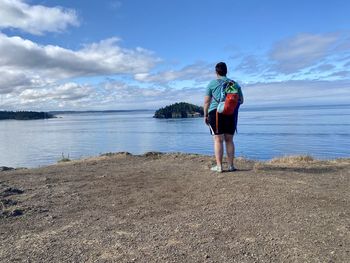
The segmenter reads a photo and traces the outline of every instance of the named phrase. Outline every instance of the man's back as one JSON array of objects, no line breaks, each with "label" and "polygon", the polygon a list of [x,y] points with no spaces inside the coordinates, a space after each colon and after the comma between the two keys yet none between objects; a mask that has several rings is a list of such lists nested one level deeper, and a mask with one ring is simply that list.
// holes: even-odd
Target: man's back
[{"label": "man's back", "polygon": [[[219,78],[211,81],[210,82],[207,87],[206,91],[206,95],[215,99],[212,99],[209,107],[209,112],[216,109],[218,105],[218,101],[220,100],[221,94],[221,84],[224,82],[233,81],[226,77],[227,76],[223,76]],[[240,97],[240,100],[243,101],[243,96],[242,91],[240,85],[236,82],[234,80],[234,84],[232,87],[233,91],[236,90]],[[231,93],[235,93],[237,92],[233,92]]]}]

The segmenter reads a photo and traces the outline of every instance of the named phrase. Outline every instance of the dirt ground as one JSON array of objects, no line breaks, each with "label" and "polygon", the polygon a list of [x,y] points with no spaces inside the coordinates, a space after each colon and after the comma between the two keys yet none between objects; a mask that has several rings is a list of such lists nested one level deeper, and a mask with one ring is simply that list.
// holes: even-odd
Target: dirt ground
[{"label": "dirt ground", "polygon": [[278,160],[262,163],[240,159],[236,161],[237,172],[212,173],[208,168],[214,160],[210,156],[150,153],[140,156],[119,153],[80,161],[73,161],[40,168],[0,171],[0,262],[296,262],[350,262],[350,159],[331,161],[318,161],[306,159]]}]

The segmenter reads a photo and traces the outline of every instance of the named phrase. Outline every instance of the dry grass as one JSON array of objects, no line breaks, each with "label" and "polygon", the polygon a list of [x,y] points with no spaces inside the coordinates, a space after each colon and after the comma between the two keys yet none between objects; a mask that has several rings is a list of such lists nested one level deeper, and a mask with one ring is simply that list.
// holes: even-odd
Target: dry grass
[{"label": "dry grass", "polygon": [[316,161],[312,156],[308,155],[299,155],[295,156],[286,156],[274,158],[267,162],[269,164],[279,164],[288,165],[292,165],[299,164],[297,165],[308,163],[306,164],[312,163]]},{"label": "dry grass", "polygon": [[256,162],[253,167],[254,171],[259,171],[265,170],[272,171],[277,170],[293,172],[312,173],[322,173],[333,172],[338,169],[342,169],[350,164],[350,158],[342,158],[331,160],[320,160],[316,159],[309,155],[298,155],[296,156],[286,156],[275,158],[271,160],[264,162]]},{"label": "dry grass", "polygon": [[59,161],[58,159],[58,163],[70,162],[71,161],[69,157],[69,153],[67,157],[63,154],[65,153],[62,153],[62,157]]},{"label": "dry grass", "polygon": [[5,206],[2,200],[0,200],[0,212],[1,214],[3,210],[4,211],[5,210]]},{"label": "dry grass", "polygon": [[343,165],[350,164],[350,158],[337,158],[339,159],[330,160],[329,162],[333,164],[339,164]]},{"label": "dry grass", "polygon": [[[244,157],[239,157],[235,158],[235,163],[246,164],[251,164],[254,170],[260,170],[299,169],[306,169],[318,166],[317,167],[321,172],[324,168],[327,172],[327,169],[332,166],[342,167],[350,164],[350,158],[340,158],[332,160],[320,160],[316,159],[310,155],[291,155],[289,156],[285,156],[277,157],[267,161],[261,161],[251,160]],[[58,161],[58,165],[64,165],[69,164],[74,165],[83,162],[88,163],[93,162],[95,163],[99,161],[106,160],[114,159],[127,158],[134,155],[128,152],[107,152],[98,156],[92,157],[87,157],[82,159],[72,160],[62,155],[62,159]],[[155,158],[157,159],[163,156],[171,157],[175,159],[180,158],[190,159],[195,158],[202,155],[194,154],[187,154],[174,152],[170,153],[154,152],[148,152],[141,155],[135,155],[141,157]],[[215,161],[212,157],[208,156],[202,156],[204,159],[201,161],[209,160],[207,168],[214,165]]]},{"label": "dry grass", "polygon": [[306,169],[304,168],[315,166],[316,163],[318,167],[326,165],[326,162],[315,159],[312,156],[308,155],[296,155],[294,156],[286,156],[274,158],[268,161],[264,162],[256,162],[254,166],[254,170],[266,170],[287,169],[296,169],[294,168],[302,169]]},{"label": "dry grass", "polygon": [[[7,202],[5,202],[10,200],[0,200],[0,218],[3,217],[11,217],[18,216],[23,214],[23,209],[21,209],[16,206],[6,205]],[[11,203],[15,204],[18,202],[12,202]]]},{"label": "dry grass", "polygon": [[132,154],[128,152],[108,152],[106,153],[100,154],[101,157],[107,157],[122,156],[127,156]]}]

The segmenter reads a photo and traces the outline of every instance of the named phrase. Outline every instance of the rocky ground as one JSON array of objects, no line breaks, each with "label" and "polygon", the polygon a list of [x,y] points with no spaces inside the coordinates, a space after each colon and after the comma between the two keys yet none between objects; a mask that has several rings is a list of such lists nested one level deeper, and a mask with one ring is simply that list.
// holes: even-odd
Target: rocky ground
[{"label": "rocky ground", "polygon": [[149,153],[141,156],[120,153],[79,161],[75,161],[34,169],[6,170],[0,172],[0,262],[350,262],[350,159],[331,161],[316,161],[309,158],[280,159],[265,163],[237,159],[236,165],[239,171],[219,174],[208,171],[213,159],[207,156],[194,155]]}]

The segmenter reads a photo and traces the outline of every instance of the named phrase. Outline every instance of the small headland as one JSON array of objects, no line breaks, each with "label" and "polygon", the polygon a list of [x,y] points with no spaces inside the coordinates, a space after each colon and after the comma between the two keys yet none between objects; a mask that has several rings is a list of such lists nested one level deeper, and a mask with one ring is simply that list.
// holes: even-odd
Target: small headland
[{"label": "small headland", "polygon": [[204,113],[203,108],[204,107],[202,107],[184,102],[179,102],[181,103],[176,103],[157,110],[154,115],[154,118],[166,118],[164,119],[173,118],[185,118],[202,117]]}]

